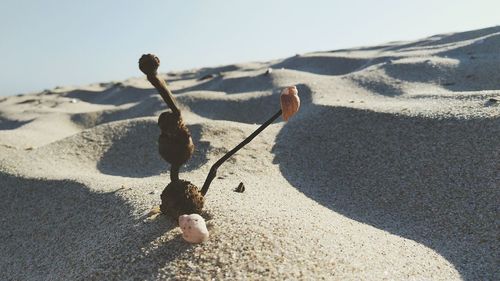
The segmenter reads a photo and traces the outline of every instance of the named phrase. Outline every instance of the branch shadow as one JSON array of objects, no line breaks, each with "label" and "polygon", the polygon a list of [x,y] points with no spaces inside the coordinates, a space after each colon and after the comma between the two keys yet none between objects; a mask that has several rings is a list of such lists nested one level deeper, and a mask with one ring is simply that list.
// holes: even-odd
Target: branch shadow
[{"label": "branch shadow", "polygon": [[177,237],[160,244],[148,254],[144,254],[144,248],[150,248],[151,242],[176,226],[165,219],[159,219],[151,223],[145,223],[133,215],[134,209],[115,192],[103,193],[91,192],[85,185],[69,180],[24,179],[0,173],[0,211],[2,215],[0,222],[0,280],[121,280],[135,276],[154,276],[160,268],[186,251],[190,246]]},{"label": "branch shadow", "polygon": [[345,108],[313,105],[308,114],[292,120],[280,132],[273,150],[275,157],[274,162],[279,164],[282,174],[290,183],[307,196],[330,209],[353,219],[413,240],[432,248],[453,264],[465,280],[499,280],[498,266],[499,252],[497,237],[498,233],[498,199],[500,195],[499,185],[500,119],[467,120],[451,119],[442,120],[410,117]]}]

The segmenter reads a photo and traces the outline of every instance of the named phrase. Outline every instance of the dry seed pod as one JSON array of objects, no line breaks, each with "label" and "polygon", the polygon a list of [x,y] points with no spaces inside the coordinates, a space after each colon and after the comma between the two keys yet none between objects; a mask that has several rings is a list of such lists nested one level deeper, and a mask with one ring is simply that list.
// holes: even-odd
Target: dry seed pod
[{"label": "dry seed pod", "polygon": [[296,87],[295,86],[291,86],[283,89],[281,93],[280,100],[282,112],[282,116],[285,121],[286,121],[297,112],[300,106],[300,99],[298,95],[298,91]]},{"label": "dry seed pod", "polygon": [[143,55],[142,55],[139,61],[139,67],[141,71],[145,74],[149,76],[157,74],[157,70],[160,64],[160,61],[158,57],[153,54],[145,54]]},{"label": "dry seed pod", "polygon": [[158,142],[159,146],[159,153],[164,160],[175,166],[180,166],[189,160],[194,151],[194,145],[191,136],[180,115],[170,112],[163,112],[159,117],[158,122],[161,132]]},{"label": "dry seed pod", "polygon": [[161,202],[160,209],[163,214],[169,217],[173,220],[175,220],[181,215],[186,214],[201,213],[204,203],[204,199],[197,187],[188,181],[182,180],[176,180],[178,181],[173,181],[167,185],[161,195]]}]

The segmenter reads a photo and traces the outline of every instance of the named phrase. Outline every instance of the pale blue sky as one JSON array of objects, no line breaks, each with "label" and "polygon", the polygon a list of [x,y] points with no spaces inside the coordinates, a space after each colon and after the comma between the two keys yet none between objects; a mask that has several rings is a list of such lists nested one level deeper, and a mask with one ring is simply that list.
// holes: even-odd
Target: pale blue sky
[{"label": "pale blue sky", "polygon": [[78,85],[124,79],[141,75],[137,67],[137,61],[141,54],[151,52],[156,54],[162,59],[161,72],[249,61],[262,61],[291,56],[298,53],[377,44],[397,40],[412,40],[440,33],[469,30],[498,25],[500,21],[500,0],[463,1],[459,0],[309,0],[305,1],[263,0],[240,1],[236,0],[122,1],[93,0],[79,1],[55,0],[0,0],[0,52],[2,56],[0,68],[0,95],[11,95],[53,88],[58,85]]}]

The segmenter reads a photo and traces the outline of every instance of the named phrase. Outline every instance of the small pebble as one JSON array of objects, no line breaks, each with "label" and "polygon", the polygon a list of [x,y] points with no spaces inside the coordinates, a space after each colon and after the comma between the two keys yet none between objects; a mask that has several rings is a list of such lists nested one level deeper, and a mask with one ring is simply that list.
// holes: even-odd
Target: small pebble
[{"label": "small pebble", "polygon": [[239,193],[243,193],[245,191],[245,187],[243,183],[244,182],[240,182],[240,183],[236,189],[234,191]]},{"label": "small pebble", "polygon": [[494,98],[492,98],[488,99],[485,103],[484,106],[496,106],[498,103],[498,99]]}]

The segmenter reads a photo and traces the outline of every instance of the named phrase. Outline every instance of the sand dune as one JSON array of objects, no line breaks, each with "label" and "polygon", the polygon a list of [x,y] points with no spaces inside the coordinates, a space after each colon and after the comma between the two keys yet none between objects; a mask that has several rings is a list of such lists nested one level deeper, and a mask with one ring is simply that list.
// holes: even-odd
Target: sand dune
[{"label": "sand dune", "polygon": [[[157,93],[143,77],[76,88],[59,88],[34,94],[11,96],[0,100],[0,241],[0,280],[151,280],[175,278],[194,280],[216,279],[375,280],[499,280],[498,205],[500,194],[500,104],[494,100],[500,98],[500,26],[480,30],[434,36],[413,42],[392,42],[384,45],[306,54],[268,62],[245,63],[162,74],[175,94],[197,148],[192,158],[182,169],[180,177],[201,186],[212,164],[279,109],[279,88],[296,84],[302,100],[301,110],[289,122],[277,121],[221,167],[207,195],[206,206],[210,240],[201,245],[189,245],[183,241],[176,226],[162,216],[152,220],[145,215],[151,207],[159,204],[161,191],[169,182],[169,167],[157,153],[157,116],[167,108]],[[244,193],[232,192],[241,181],[247,186]],[[164,68],[169,58],[162,58]]]}]

